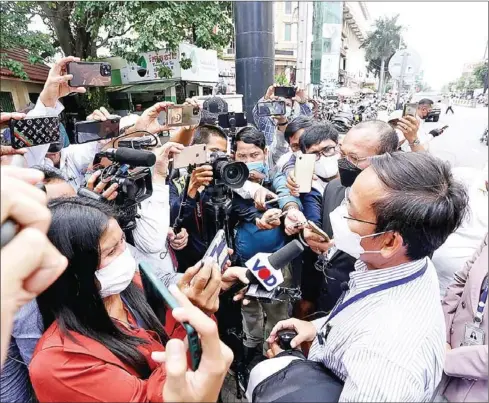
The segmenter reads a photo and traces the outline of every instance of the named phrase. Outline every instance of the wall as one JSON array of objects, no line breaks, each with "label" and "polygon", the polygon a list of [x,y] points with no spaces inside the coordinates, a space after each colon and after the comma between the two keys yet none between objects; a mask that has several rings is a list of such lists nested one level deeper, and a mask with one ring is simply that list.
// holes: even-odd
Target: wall
[{"label": "wall", "polygon": [[10,80],[4,77],[0,81],[0,88],[2,92],[11,92],[15,107],[16,110],[22,109],[24,107],[30,102],[29,93],[39,93],[42,91],[43,85],[34,83],[24,82],[16,80]]}]

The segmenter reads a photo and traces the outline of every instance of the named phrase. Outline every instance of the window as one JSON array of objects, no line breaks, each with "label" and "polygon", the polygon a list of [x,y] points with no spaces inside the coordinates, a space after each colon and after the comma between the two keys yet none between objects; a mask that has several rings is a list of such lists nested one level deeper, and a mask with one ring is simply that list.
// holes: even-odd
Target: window
[{"label": "window", "polygon": [[36,104],[36,103],[38,99],[40,94],[38,93],[29,93],[29,98],[31,103]]},{"label": "window", "polygon": [[292,3],[290,1],[286,1],[288,2],[285,2],[285,12],[283,12],[287,15],[291,15],[292,13]]},{"label": "window", "polygon": [[12,94],[11,92],[2,92],[4,91],[0,92],[0,108],[2,112],[14,112],[15,110]]},{"label": "window", "polygon": [[284,27],[284,41],[291,41],[291,32],[292,24],[288,23],[286,23]]}]

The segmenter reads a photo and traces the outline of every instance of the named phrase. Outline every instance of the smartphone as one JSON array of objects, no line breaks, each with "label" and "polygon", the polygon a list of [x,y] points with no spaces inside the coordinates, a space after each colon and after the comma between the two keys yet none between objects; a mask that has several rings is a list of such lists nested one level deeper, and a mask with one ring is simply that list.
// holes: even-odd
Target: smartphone
[{"label": "smartphone", "polygon": [[329,237],[326,232],[325,232],[312,221],[308,220],[307,222],[310,230],[314,233],[324,238],[326,243],[331,241]]},{"label": "smartphone", "polygon": [[25,148],[40,145],[60,142],[60,133],[59,129],[60,121],[58,116],[42,116],[38,117],[28,117],[18,120],[11,119],[9,122],[9,126],[11,135],[11,146],[15,149]]},{"label": "smartphone", "polygon": [[278,97],[288,98],[292,98],[295,97],[296,93],[296,88],[291,86],[278,86],[274,88],[274,95]]},{"label": "smartphone", "polygon": [[[163,283],[162,281],[158,279],[151,266],[145,262],[140,262],[139,267],[142,281],[146,296],[151,298],[157,295],[160,297],[171,310],[180,306],[178,302]],[[197,369],[201,359],[202,351],[198,334],[190,324],[186,323],[182,323],[182,325],[186,331],[188,341],[192,370],[196,370]]]},{"label": "smartphone", "polygon": [[403,112],[403,116],[407,116],[409,115],[415,117],[416,117],[417,107],[418,109],[418,103],[407,103],[404,105]]},{"label": "smartphone", "polygon": [[216,234],[205,254],[203,258],[204,260],[208,257],[212,258],[220,267],[221,273],[225,272],[226,264],[230,257],[228,251],[227,241],[224,230],[220,229]]},{"label": "smartphone", "polygon": [[113,115],[108,117],[106,121],[95,121],[95,120],[75,122],[75,142],[78,144],[82,144],[90,142],[113,138],[119,135],[121,117]]},{"label": "smartphone", "polygon": [[207,153],[205,144],[199,144],[195,145],[186,147],[182,150],[180,154],[175,154],[173,158],[173,168],[178,169],[187,167],[190,165],[199,165],[207,163]]},{"label": "smartphone", "polygon": [[269,224],[271,223],[277,219],[282,217],[286,215],[287,213],[287,211],[285,211],[281,213],[271,217],[267,220],[266,221],[267,224]]},{"label": "smartphone", "polygon": [[298,156],[296,160],[294,171],[296,183],[299,185],[299,193],[309,193],[311,190],[316,158],[316,154],[303,154]]},{"label": "smartphone", "polygon": [[286,106],[285,101],[265,101],[263,102],[258,102],[257,107],[257,112],[258,116],[262,117],[271,116],[282,116],[286,114]]},{"label": "smartphone", "polygon": [[170,105],[166,110],[159,114],[158,118],[159,124],[165,124],[169,127],[175,127],[188,126],[199,125],[201,118],[201,111],[198,106],[186,105]]},{"label": "smartphone", "polygon": [[218,125],[222,128],[227,129],[233,127],[237,128],[242,127],[247,127],[247,119],[245,113],[241,112],[237,113],[233,112],[227,112],[229,113],[218,114]]},{"label": "smartphone", "polygon": [[68,82],[69,86],[74,87],[96,87],[111,86],[111,76],[112,72],[110,63],[104,62],[71,62],[66,65],[67,73],[73,75],[73,79]]}]

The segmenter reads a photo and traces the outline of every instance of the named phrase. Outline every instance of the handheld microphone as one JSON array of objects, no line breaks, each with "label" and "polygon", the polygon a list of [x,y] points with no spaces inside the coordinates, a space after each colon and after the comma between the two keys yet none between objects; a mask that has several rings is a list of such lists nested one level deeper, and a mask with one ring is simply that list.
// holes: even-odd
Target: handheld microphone
[{"label": "handheld microphone", "polygon": [[154,165],[156,161],[156,156],[152,152],[143,150],[137,150],[129,148],[120,148],[116,149],[110,148],[97,154],[101,155],[99,156],[107,157],[109,160],[132,166],[146,167],[150,167]]},{"label": "handheld microphone", "polygon": [[[294,240],[272,254],[264,253],[259,253],[247,261],[245,265],[248,269],[246,273],[246,277],[250,282],[249,286],[255,284],[261,286],[268,291],[272,291],[278,287],[284,281],[282,269],[290,263],[305,250],[300,241]],[[233,294],[246,287],[247,285],[239,281],[226,291]]]}]

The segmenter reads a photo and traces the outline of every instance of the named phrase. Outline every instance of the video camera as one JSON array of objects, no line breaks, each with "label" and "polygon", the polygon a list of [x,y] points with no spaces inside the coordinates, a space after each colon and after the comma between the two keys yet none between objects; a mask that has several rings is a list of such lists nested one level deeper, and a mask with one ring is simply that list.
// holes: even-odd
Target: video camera
[{"label": "video camera", "polygon": [[[118,186],[117,191],[118,193],[114,203],[120,210],[119,223],[124,231],[134,229],[136,225],[135,218],[137,218],[137,205],[151,196],[153,191],[151,173],[150,167],[154,165],[156,161],[156,157],[152,152],[127,148],[120,148],[118,149],[109,149],[96,154],[93,163],[95,165],[100,163],[103,157],[108,158],[113,163],[105,168],[99,178],[99,182],[103,181],[107,182],[107,188],[116,183]],[[103,201],[105,200],[102,196],[85,188],[81,188],[78,192],[79,196],[91,197]]]}]

